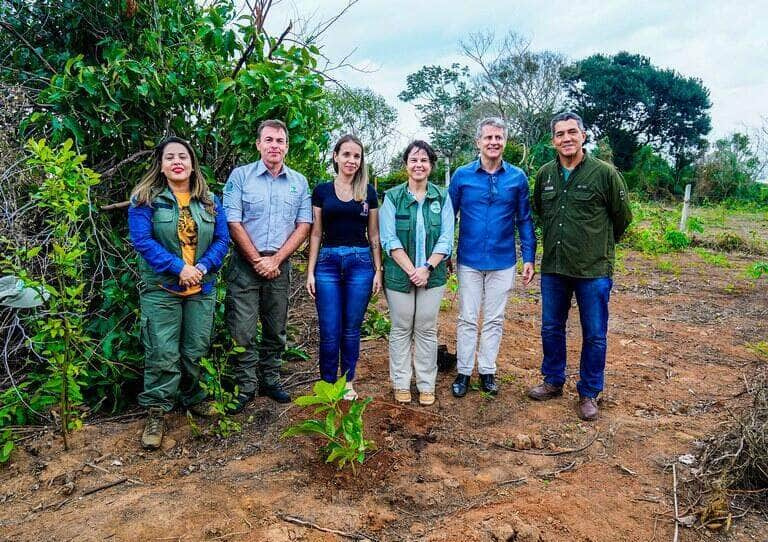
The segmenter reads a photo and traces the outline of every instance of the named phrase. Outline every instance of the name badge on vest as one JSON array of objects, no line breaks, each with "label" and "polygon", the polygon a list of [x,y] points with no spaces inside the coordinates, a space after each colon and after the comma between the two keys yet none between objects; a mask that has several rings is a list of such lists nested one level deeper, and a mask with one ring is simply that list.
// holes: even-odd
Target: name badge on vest
[{"label": "name badge on vest", "polygon": [[367,217],[369,214],[369,205],[367,201],[363,201],[361,204],[362,209],[360,215],[360,216]]},{"label": "name badge on vest", "polygon": [[437,214],[441,212],[441,205],[439,201],[433,201],[430,206],[430,211],[436,214]]}]

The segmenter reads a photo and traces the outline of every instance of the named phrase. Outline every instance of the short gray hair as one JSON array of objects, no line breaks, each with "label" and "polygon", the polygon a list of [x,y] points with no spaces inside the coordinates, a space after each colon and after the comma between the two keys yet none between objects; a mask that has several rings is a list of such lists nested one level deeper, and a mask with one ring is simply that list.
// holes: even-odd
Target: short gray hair
[{"label": "short gray hair", "polygon": [[508,133],[507,125],[503,119],[498,117],[488,117],[479,121],[477,125],[476,130],[475,139],[479,140],[482,134],[482,129],[486,126],[491,126],[503,129],[504,138],[507,139]]},{"label": "short gray hair", "polygon": [[583,133],[585,130],[583,119],[579,115],[574,112],[570,111],[565,111],[555,115],[550,122],[550,127],[552,135],[554,136],[555,128],[556,123],[569,120],[576,120],[579,128]]}]

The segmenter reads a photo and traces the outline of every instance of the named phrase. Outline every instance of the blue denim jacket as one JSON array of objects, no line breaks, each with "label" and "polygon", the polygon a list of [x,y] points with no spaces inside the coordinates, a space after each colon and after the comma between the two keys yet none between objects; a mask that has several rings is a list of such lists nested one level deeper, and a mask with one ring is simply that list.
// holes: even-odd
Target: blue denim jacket
[{"label": "blue denim jacket", "polygon": [[[156,273],[179,275],[185,263],[181,258],[169,250],[154,238],[152,221],[154,209],[146,205],[135,206],[131,205],[128,210],[128,222],[130,238],[135,249]],[[216,211],[214,227],[213,240],[197,263],[202,264],[207,270],[207,274],[214,275],[221,267],[227,253],[230,238],[224,209],[219,199],[214,196]],[[215,278],[211,282],[202,282],[201,289],[202,293],[207,293],[211,291],[215,283]],[[184,289],[176,283],[162,285],[168,289],[180,291]]]},{"label": "blue denim jacket", "polygon": [[533,262],[535,257],[536,241],[529,200],[529,189],[526,174],[520,169],[503,161],[499,170],[491,175],[483,169],[479,159],[457,169],[453,174],[448,191],[452,201],[454,210],[459,216],[459,229],[457,257],[459,263],[481,271],[508,269],[516,264],[515,228],[519,232],[523,262]]}]

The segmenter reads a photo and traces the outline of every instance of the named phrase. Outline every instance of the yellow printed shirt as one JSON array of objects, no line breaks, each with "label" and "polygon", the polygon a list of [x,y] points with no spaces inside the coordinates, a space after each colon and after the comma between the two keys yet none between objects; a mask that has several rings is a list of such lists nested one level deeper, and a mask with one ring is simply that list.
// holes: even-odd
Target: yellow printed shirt
[{"label": "yellow printed shirt", "polygon": [[[177,232],[181,249],[182,258],[186,264],[194,266],[198,237],[197,226],[191,214],[190,207],[190,193],[174,193],[178,203],[179,209],[179,217],[177,225]],[[200,284],[189,287],[185,290],[177,293],[183,296],[188,296],[201,292]]]}]

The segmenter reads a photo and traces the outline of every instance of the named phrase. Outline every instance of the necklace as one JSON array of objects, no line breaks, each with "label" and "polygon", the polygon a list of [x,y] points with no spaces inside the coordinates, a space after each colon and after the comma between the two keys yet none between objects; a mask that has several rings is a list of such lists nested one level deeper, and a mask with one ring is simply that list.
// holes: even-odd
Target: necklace
[{"label": "necklace", "polygon": [[347,186],[341,185],[336,181],[334,181],[334,187],[337,197],[342,200],[346,200],[352,195],[353,191],[353,187],[350,185]]}]

